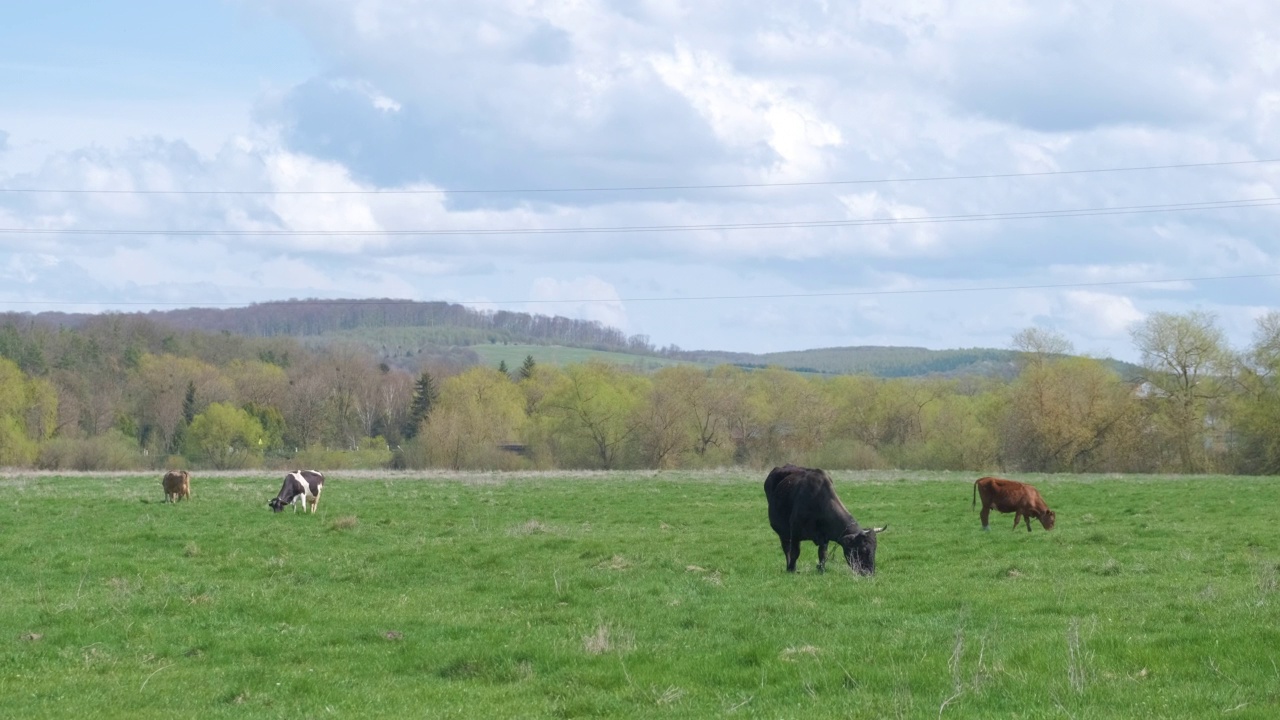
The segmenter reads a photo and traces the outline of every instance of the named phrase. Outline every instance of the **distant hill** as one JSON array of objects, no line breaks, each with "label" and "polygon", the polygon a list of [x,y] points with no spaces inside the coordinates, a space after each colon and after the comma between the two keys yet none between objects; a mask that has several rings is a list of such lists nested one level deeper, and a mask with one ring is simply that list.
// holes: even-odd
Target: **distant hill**
[{"label": "distant hill", "polygon": [[1009,350],[975,348],[954,350],[935,350],[913,347],[853,346],[758,354],[692,351],[681,355],[688,359],[710,363],[730,363],[746,367],[774,365],[792,369],[825,374],[865,374],[883,377],[909,377],[933,375],[956,375],[1011,376],[1016,373],[1016,353]]},{"label": "distant hill", "polygon": [[[1015,351],[980,348],[937,350],[915,347],[852,346],[760,354],[654,347],[646,335],[629,336],[600,322],[505,311],[483,312],[452,303],[372,299],[364,300],[296,300],[262,303],[239,308],[195,308],[119,314],[124,317],[140,317],[175,329],[230,333],[253,337],[294,336],[309,345],[344,343],[365,347],[390,365],[414,369],[430,362],[444,362],[454,366],[506,363],[517,368],[527,354],[538,362],[555,365],[579,362],[592,358],[649,371],[671,364],[690,363],[706,366],[728,364],[750,369],[776,366],[800,372],[831,375],[864,374],[887,378],[980,376],[1009,378],[1016,374]],[[7,319],[59,327],[77,327],[96,316],[88,314],[61,313],[7,314]],[[1138,376],[1139,367],[1110,359],[1108,363],[1125,378]]]}]

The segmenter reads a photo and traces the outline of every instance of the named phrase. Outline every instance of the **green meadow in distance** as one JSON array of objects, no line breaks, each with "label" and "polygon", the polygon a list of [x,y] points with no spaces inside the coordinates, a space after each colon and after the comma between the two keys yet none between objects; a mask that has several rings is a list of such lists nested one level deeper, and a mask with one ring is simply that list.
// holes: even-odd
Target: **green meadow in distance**
[{"label": "green meadow in distance", "polygon": [[842,500],[864,525],[891,525],[880,539],[876,577],[856,578],[834,556],[826,574],[815,573],[816,549],[806,542],[796,575],[786,575],[778,539],[767,525],[762,471],[463,474],[329,473],[317,515],[269,511],[280,477],[192,474],[193,500],[166,505],[157,475],[4,475],[0,486],[0,715],[17,718],[480,717],[945,717],[999,718],[1280,717],[1280,484],[1273,478],[1118,476],[1015,476],[1036,485],[1058,517],[1056,530],[1011,531],[1012,515],[994,514],[986,534],[970,504],[974,475],[931,473],[832,473]]}]

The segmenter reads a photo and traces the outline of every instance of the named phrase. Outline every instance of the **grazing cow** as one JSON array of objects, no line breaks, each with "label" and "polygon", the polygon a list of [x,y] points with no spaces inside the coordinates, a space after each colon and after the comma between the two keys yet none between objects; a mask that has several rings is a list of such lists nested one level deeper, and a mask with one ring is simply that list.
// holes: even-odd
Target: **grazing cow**
[{"label": "grazing cow", "polygon": [[814,541],[818,548],[818,572],[824,572],[828,542],[835,541],[842,547],[846,561],[853,570],[862,575],[874,575],[877,535],[888,527],[863,529],[847,510],[835,493],[832,482],[824,471],[789,465],[773,468],[764,484],[770,524],[780,538],[788,572],[794,572],[802,540]]},{"label": "grazing cow", "polygon": [[1019,522],[1024,520],[1028,531],[1031,531],[1030,518],[1035,517],[1041,523],[1045,530],[1052,530],[1055,524],[1056,514],[1049,509],[1039,493],[1033,486],[1016,481],[992,477],[982,477],[974,482],[974,498],[971,506],[976,506],[977,497],[980,493],[983,504],[981,512],[982,530],[989,531],[989,512],[992,507],[1002,513],[1015,513],[1013,529],[1017,529]]},{"label": "grazing cow", "polygon": [[166,502],[174,502],[183,498],[190,499],[191,495],[190,488],[190,476],[187,470],[170,470],[163,476],[162,483]]},{"label": "grazing cow", "polygon": [[279,513],[286,505],[293,504],[296,514],[298,504],[304,504],[304,510],[314,513],[318,505],[318,499],[322,491],[324,480],[323,474],[312,470],[300,470],[285,474],[282,487],[277,497],[271,499],[268,504],[273,511]]}]

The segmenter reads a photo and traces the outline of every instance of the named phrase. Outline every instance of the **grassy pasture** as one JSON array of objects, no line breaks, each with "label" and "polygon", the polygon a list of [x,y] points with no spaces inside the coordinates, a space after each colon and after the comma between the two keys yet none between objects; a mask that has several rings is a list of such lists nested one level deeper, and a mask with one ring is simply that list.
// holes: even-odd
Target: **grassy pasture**
[{"label": "grassy pasture", "polygon": [[331,473],[318,514],[272,513],[264,505],[280,484],[274,476],[194,476],[192,502],[165,505],[158,476],[5,476],[0,490],[0,716],[26,718],[469,717],[960,717],[989,718],[1280,717],[1279,483],[1275,479],[1031,476],[1059,517],[1055,531],[1011,532],[1012,515],[993,515],[993,531],[984,534],[970,505],[972,476],[834,473],[840,496],[863,523],[892,526],[881,539],[876,577],[858,579],[837,563],[824,576],[814,572],[815,548],[805,544],[799,574],[787,576],[779,543],[766,523],[761,472],[395,476]]}]

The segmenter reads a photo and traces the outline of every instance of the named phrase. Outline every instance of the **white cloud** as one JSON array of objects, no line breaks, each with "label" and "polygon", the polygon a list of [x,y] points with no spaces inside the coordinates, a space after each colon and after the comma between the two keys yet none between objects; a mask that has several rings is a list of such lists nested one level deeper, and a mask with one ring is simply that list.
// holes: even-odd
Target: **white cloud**
[{"label": "white cloud", "polygon": [[741,76],[725,62],[706,52],[695,52],[680,46],[674,53],[652,56],[650,62],[664,82],[684,95],[710,125],[720,139],[730,145],[750,151],[756,145],[767,145],[778,159],[769,165],[768,177],[777,180],[795,180],[825,175],[826,157],[822,149],[840,145],[843,139],[838,128],[823,119],[820,111],[793,97],[775,83]]},{"label": "white cloud", "polygon": [[[17,286],[0,299],[32,295],[79,301],[249,301],[311,294],[585,302],[529,304],[530,311],[572,314],[643,331],[658,344],[752,350],[892,341],[936,347],[1006,344],[1012,333],[1034,323],[1063,329],[1079,347],[1131,353],[1125,328],[1148,312],[1213,307],[1241,345],[1249,318],[1275,300],[1274,281],[1203,282],[1191,278],[1280,272],[1275,208],[990,221],[990,213],[1180,203],[1280,195],[1280,165],[889,183],[586,193],[440,194],[442,188],[558,188],[715,185],[987,175],[1278,157],[1280,6],[1231,0],[1212,6],[1177,0],[1156,8],[1097,3],[799,2],[746,13],[735,4],[662,1],[545,3],[522,0],[270,0],[263,6],[308,39],[314,72],[293,82],[277,69],[239,96],[193,86],[181,113],[153,98],[85,115],[70,112],[81,96],[12,98],[0,163],[0,187],[177,190],[188,194],[0,194],[0,226],[22,228],[285,231],[274,235],[0,235],[0,271]],[[755,224],[767,229],[504,235],[500,230]],[[620,298],[652,288],[669,297],[796,295],[780,299],[626,304]],[[804,222],[948,216],[948,222],[846,227],[801,227]],[[908,295],[889,291],[985,288],[1024,289]],[[414,229],[472,231],[470,235],[378,233]],[[265,190],[276,194],[194,194],[226,189]],[[289,235],[298,230],[350,231],[368,234]]]},{"label": "white cloud", "polygon": [[1087,291],[1069,291],[1064,294],[1067,315],[1070,319],[1073,330],[1095,337],[1118,337],[1126,333],[1131,326],[1145,318],[1144,313],[1137,309],[1130,298],[1112,294]]},{"label": "white cloud", "polygon": [[585,276],[561,281],[551,277],[538,277],[533,281],[530,291],[530,302],[527,306],[526,312],[547,315],[558,315],[598,321],[626,332],[630,329],[626,310],[617,291],[613,285],[597,277]]}]

